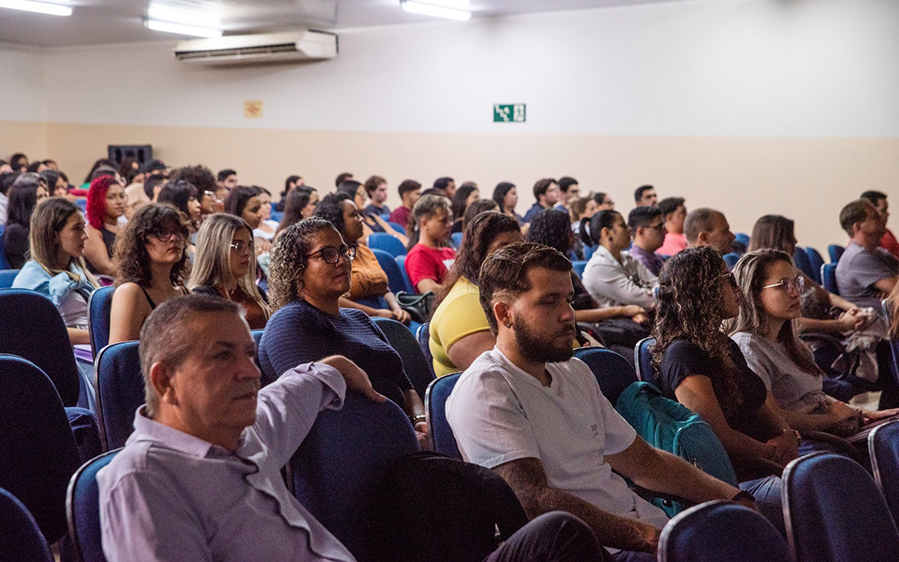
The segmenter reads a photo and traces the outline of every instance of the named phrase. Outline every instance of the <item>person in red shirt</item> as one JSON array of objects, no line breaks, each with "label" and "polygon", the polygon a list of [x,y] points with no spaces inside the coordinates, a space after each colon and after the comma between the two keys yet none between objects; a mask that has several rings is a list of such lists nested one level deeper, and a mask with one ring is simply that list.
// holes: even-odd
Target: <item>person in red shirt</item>
[{"label": "person in red shirt", "polygon": [[[870,201],[881,215],[885,224],[889,217],[887,195],[882,192],[870,190],[861,194],[860,198]],[[894,256],[899,258],[899,242],[890,230],[887,228],[884,234],[880,241],[880,246],[888,251]]]},{"label": "person in red shirt", "polygon": [[389,221],[396,223],[406,228],[413,208],[420,195],[421,184],[414,180],[404,180],[398,187],[398,191],[402,201],[402,205],[395,209],[389,216]]},{"label": "person in red shirt", "polygon": [[451,212],[449,199],[438,195],[424,195],[416,202],[412,212],[415,230],[410,238],[410,249],[405,261],[405,267],[411,281],[417,292],[424,293],[431,291],[440,292],[445,278],[455,259],[455,253],[449,242],[453,217]]}]

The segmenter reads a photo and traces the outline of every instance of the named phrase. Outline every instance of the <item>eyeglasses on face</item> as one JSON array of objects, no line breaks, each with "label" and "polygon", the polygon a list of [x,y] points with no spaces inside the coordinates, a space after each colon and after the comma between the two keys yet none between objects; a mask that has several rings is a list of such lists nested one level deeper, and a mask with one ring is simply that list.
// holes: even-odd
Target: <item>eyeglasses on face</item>
[{"label": "eyeglasses on face", "polygon": [[651,225],[646,227],[647,228],[653,229],[658,231],[661,232],[666,230],[666,226],[664,222],[654,226]]},{"label": "eyeglasses on face", "polygon": [[175,238],[182,240],[185,240],[187,237],[187,232],[180,230],[173,230],[159,229],[149,233],[156,238],[161,242],[165,243],[170,241]]},{"label": "eyeglasses on face", "polygon": [[231,249],[240,253],[246,252],[251,254],[255,252],[255,245],[253,241],[245,242],[241,240],[230,243]]},{"label": "eyeglasses on face", "polygon": [[344,244],[338,248],[331,246],[327,246],[315,252],[305,255],[304,258],[306,259],[320,254],[321,258],[328,264],[337,264],[341,255],[348,261],[353,261],[356,256],[356,245],[348,245]]},{"label": "eyeglasses on face", "polygon": [[761,287],[762,290],[772,288],[777,288],[786,291],[787,293],[800,294],[805,290],[805,282],[804,277],[798,276],[791,280],[783,279],[777,283],[767,285]]},{"label": "eyeglasses on face", "polygon": [[727,272],[720,275],[721,278],[725,279],[730,286],[735,289],[739,290],[739,286],[732,272]]}]

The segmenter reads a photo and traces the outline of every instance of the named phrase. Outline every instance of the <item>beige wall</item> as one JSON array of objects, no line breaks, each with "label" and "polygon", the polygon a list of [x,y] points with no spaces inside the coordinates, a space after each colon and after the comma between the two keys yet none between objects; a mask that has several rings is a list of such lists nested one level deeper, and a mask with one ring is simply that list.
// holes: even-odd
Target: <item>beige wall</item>
[{"label": "beige wall", "polygon": [[105,154],[107,144],[151,143],[156,156],[175,166],[201,162],[213,169],[236,167],[243,183],[256,183],[278,192],[287,174],[302,174],[309,185],[332,191],[334,176],[348,170],[363,181],[369,174],[380,174],[389,180],[392,207],[398,200],[394,187],[405,178],[415,178],[427,186],[441,174],[478,182],[487,197],[499,180],[517,183],[522,198],[517,210],[523,213],[533,201],[530,191],[535,180],[548,174],[576,176],[584,191],[604,191],[612,195],[620,211],[630,211],[634,187],[651,181],[661,196],[686,196],[688,207],[709,206],[724,210],[734,230],[749,233],[756,218],[767,213],[779,213],[796,220],[799,243],[825,250],[828,243],[845,243],[837,218],[840,208],[868,188],[899,194],[899,139],[797,138],[725,138],[433,133],[392,133],[233,129],[18,123],[0,121],[0,145],[7,137],[32,144],[29,156],[52,155],[75,182],[83,177],[93,160]]}]

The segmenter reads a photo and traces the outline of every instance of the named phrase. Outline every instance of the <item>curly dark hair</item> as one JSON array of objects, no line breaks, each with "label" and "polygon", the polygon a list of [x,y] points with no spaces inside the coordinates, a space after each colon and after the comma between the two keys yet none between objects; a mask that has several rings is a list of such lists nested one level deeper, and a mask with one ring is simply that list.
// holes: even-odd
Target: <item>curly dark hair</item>
[{"label": "curly dark hair", "polygon": [[[146,248],[147,237],[161,229],[170,230],[179,230],[183,238],[185,249],[190,235],[190,224],[186,217],[173,205],[166,203],[150,203],[139,208],[115,239],[113,261],[116,268],[116,287],[130,281],[144,287],[150,286],[152,272],[150,258]],[[176,285],[182,285],[188,272],[188,257],[185,250],[180,260],[171,268],[170,281]]]},{"label": "curly dark hair", "polygon": [[434,309],[442,302],[457,281],[463,277],[477,287],[481,267],[488,254],[489,247],[499,235],[509,232],[520,232],[520,227],[515,219],[496,211],[487,211],[476,216],[468,225],[464,234],[465,243],[461,247],[453,265],[447,275],[443,284],[443,288],[435,301]]},{"label": "curly dark hair", "polygon": [[215,192],[217,186],[215,177],[209,168],[199,164],[195,166],[186,166],[175,170],[171,176],[171,180],[184,180],[196,187],[198,193],[197,199],[202,201],[202,196],[204,192]]},{"label": "curly dark hair", "polygon": [[527,241],[552,247],[566,256],[572,245],[573,234],[568,214],[557,210],[550,209],[538,212],[531,221],[527,237]]},{"label": "curly dark hair", "polygon": [[325,219],[318,217],[311,217],[300,221],[289,227],[284,232],[276,241],[271,251],[271,258],[268,279],[268,294],[270,305],[273,311],[278,309],[300,298],[299,290],[306,263],[305,257],[310,251],[312,247],[312,238],[316,233],[329,229],[334,229],[334,225]]},{"label": "curly dark hair", "polygon": [[312,216],[321,218],[331,223],[335,228],[339,232],[343,235],[345,227],[345,223],[343,215],[343,201],[353,201],[354,197],[346,193],[341,193],[328,194],[319,202]]},{"label": "curly dark hair", "polygon": [[655,323],[651,332],[656,341],[652,349],[653,362],[657,372],[663,356],[668,347],[677,340],[689,341],[708,354],[717,367],[714,372],[705,373],[712,381],[716,396],[727,418],[742,405],[742,393],[736,384],[734,375],[737,368],[730,355],[731,341],[721,329],[724,318],[722,272],[723,261],[720,254],[711,247],[703,246],[684,250],[668,259],[660,274]]}]

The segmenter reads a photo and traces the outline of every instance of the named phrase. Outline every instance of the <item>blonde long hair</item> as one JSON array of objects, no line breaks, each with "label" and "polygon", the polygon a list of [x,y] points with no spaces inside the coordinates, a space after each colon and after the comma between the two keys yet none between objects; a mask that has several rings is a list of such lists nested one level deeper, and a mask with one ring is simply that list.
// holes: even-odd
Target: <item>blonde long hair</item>
[{"label": "blonde long hair", "polygon": [[256,286],[256,268],[255,255],[251,255],[250,265],[246,274],[235,280],[231,272],[231,246],[234,234],[244,228],[253,240],[252,230],[244,220],[236,216],[223,213],[217,213],[207,218],[199,229],[189,286],[190,290],[202,286],[220,287],[230,281],[236,281],[238,287],[258,304],[268,319],[271,311]]},{"label": "blonde long hair", "polygon": [[64,273],[77,283],[81,280],[76,273],[69,270],[73,264],[79,268],[91,285],[98,289],[99,284],[95,277],[89,272],[83,257],[73,256],[69,259],[66,270],[58,269],[56,259],[61,247],[59,235],[72,215],[80,213],[80,209],[75,203],[63,198],[53,197],[36,206],[30,220],[29,242],[31,258],[52,276]]}]

